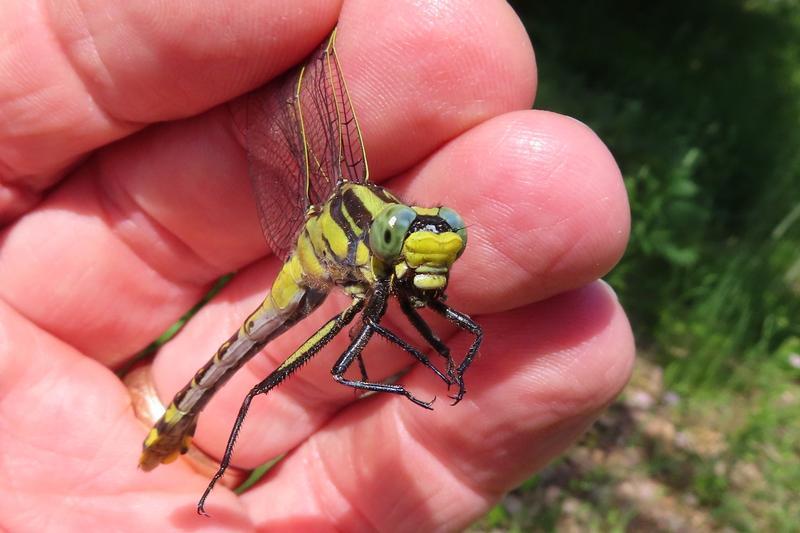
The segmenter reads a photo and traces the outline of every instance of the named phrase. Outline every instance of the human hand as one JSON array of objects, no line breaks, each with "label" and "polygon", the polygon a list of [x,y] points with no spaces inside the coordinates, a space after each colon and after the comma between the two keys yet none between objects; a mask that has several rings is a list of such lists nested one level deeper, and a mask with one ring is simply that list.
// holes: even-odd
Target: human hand
[{"label": "human hand", "polygon": [[[569,446],[625,384],[634,352],[628,324],[613,294],[597,280],[619,259],[627,240],[628,210],[619,171],[605,147],[584,125],[557,114],[529,110],[537,82],[532,53],[522,26],[508,6],[499,2],[346,2],[340,15],[336,2],[307,0],[245,5],[182,3],[161,11],[154,2],[84,7],[80,17],[60,3],[44,16],[30,11],[44,4],[3,5],[0,23],[12,37],[0,64],[8,74],[0,79],[0,216],[9,223],[0,236],[0,526],[11,531],[101,529],[151,530],[212,528],[235,529],[448,530],[462,528],[485,512],[498,498]],[[208,481],[182,460],[146,474],[135,468],[146,429],[134,418],[127,390],[112,371],[168,327],[224,272],[241,272],[156,358],[152,373],[165,404],[264,296],[279,265],[263,244],[242,151],[223,103],[298,63],[324,39],[339,16],[337,47],[364,136],[373,179],[420,205],[445,204],[457,210],[469,224],[469,246],[451,273],[448,304],[473,316],[486,332],[481,352],[465,377],[468,393],[456,408],[441,400],[430,413],[397,396],[378,395],[356,402],[352,391],[333,382],[329,368],[347,341],[345,334],[278,389],[254,403],[234,455],[235,464],[248,469],[282,453],[289,453],[256,488],[239,497],[219,486],[208,503],[211,521],[195,515],[195,503]],[[242,396],[347,299],[331,296],[320,311],[282,336],[240,371],[201,415],[195,443],[219,459]],[[375,341],[366,361],[372,378],[391,375],[408,364],[408,356]],[[402,382],[421,399],[444,395],[441,382],[425,368],[414,368]],[[435,322],[458,361],[471,338]],[[37,194],[53,183],[55,188],[36,206]]]}]

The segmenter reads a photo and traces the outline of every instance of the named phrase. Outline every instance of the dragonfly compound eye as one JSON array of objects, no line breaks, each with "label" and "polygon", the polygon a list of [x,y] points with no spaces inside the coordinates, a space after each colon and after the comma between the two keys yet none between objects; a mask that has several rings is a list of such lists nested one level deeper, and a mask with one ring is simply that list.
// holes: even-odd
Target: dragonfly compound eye
[{"label": "dragonfly compound eye", "polygon": [[466,246],[467,240],[467,235],[466,226],[462,218],[453,210],[447,207],[441,207],[439,210],[438,216],[448,223],[451,228],[451,230],[461,237],[463,244],[462,250]]},{"label": "dragonfly compound eye", "polygon": [[410,207],[399,204],[392,204],[379,213],[372,222],[369,234],[369,243],[371,251],[385,262],[391,262],[399,256],[408,230],[417,215]]}]

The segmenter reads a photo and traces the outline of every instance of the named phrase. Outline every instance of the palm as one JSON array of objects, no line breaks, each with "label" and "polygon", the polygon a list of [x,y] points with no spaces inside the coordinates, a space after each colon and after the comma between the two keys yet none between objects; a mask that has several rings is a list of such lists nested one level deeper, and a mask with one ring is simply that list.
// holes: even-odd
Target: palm
[{"label": "palm", "polygon": [[[484,328],[486,341],[466,380],[469,393],[456,408],[441,400],[429,413],[400,398],[377,396],[360,402],[330,379],[329,367],[346,340],[341,338],[290,381],[253,406],[233,462],[247,469],[284,452],[289,454],[262,484],[239,499],[220,487],[207,507],[220,527],[380,529],[451,529],[470,522],[499,496],[566,448],[625,383],[633,350],[624,314],[608,291],[593,282],[618,260],[627,236],[627,208],[618,170],[602,144],[582,125],[558,115],[528,110],[536,78],[526,37],[508,6],[488,2],[438,15],[406,5],[352,1],[342,11],[338,46],[365,136],[374,179],[419,204],[451,204],[470,223],[470,244],[452,274],[449,304],[475,316]],[[0,121],[0,151],[6,184],[0,193],[0,216],[9,222],[0,244],[0,522],[10,530],[72,529],[101,524],[132,529],[197,528],[194,504],[208,480],[180,461],[145,475],[134,467],[145,430],[133,416],[126,389],[111,371],[167,327],[221,274],[236,269],[242,273],[159,354],[152,371],[163,400],[182,385],[264,294],[279,264],[266,253],[247,181],[244,159],[225,109],[206,110],[266,80],[299,60],[321,40],[338,15],[330,2],[309,3],[302,15],[306,23],[254,28],[252,21],[300,20],[301,12],[263,13],[277,7],[244,8],[226,21],[226,35],[240,31],[240,40],[224,40],[212,30],[179,47],[160,31],[186,31],[185,20],[219,17],[201,3],[173,16],[172,24],[152,24],[149,36],[120,10],[109,17],[86,16],[107,76],[86,74],[92,62],[71,61],[88,82],[77,82],[62,64],[64,94],[43,114],[41,101],[0,98],[0,116],[18,117],[16,122]],[[280,338],[235,378],[203,412],[196,443],[218,458],[243,393],[344,302],[337,295],[318,313]],[[378,342],[366,360],[373,379],[407,367],[409,359]],[[427,370],[415,368],[403,382],[422,399],[446,394]],[[469,339],[438,325],[457,358]],[[60,179],[56,188],[35,208],[30,194]],[[140,54],[125,47],[132,35],[155,48]],[[133,135],[139,124],[190,115],[194,118],[157,125]],[[67,22],[53,15],[56,34],[73,35]],[[71,163],[94,148],[94,155],[76,167]],[[63,102],[87,102],[87,88],[96,107]],[[0,95],[16,89],[0,80]],[[402,320],[389,317],[403,331]]]}]

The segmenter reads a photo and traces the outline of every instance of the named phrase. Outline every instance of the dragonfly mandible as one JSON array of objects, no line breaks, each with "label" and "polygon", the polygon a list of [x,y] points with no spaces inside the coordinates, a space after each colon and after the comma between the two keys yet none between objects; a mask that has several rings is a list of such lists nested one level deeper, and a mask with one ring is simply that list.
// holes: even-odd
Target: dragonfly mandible
[{"label": "dragonfly mandible", "polygon": [[[455,386],[454,405],[465,395],[463,375],[477,354],[482,338],[481,328],[469,317],[444,303],[450,268],[463,251],[467,242],[466,223],[449,207],[420,207],[406,205],[391,192],[369,181],[369,172],[361,132],[349,97],[335,45],[336,29],[299,69],[245,97],[243,129],[250,174],[263,231],[272,250],[284,262],[265,300],[175,397],[145,438],[139,466],[147,472],[162,463],[169,463],[188,450],[201,411],[220,387],[265,345],[310,314],[335,286],[341,288],[353,299],[347,308],[335,315],[245,396],[219,467],[196,507],[202,515],[206,498],[231,462],[233,447],[253,398],[266,394],[315,355],[360,314],[351,335],[351,342],[332,368],[333,379],[357,390],[398,394],[429,410],[432,404],[419,400],[400,384],[369,381],[361,352],[376,333],[401,348],[427,367],[449,386]],[[380,324],[391,296],[396,298],[403,313],[426,342],[447,362],[445,372],[440,371],[425,354]],[[475,337],[463,360],[456,365],[449,350],[416,310],[427,307]],[[362,379],[348,379],[344,373],[357,361]]]}]

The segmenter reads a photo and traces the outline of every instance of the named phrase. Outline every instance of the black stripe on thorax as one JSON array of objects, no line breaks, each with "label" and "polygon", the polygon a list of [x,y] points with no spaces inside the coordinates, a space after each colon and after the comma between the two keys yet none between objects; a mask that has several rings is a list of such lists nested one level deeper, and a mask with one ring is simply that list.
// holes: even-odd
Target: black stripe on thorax
[{"label": "black stripe on thorax", "polygon": [[331,217],[334,221],[342,230],[345,234],[348,242],[348,250],[346,260],[348,264],[355,264],[355,258],[357,246],[359,241],[359,237],[349,223],[343,213],[343,200],[341,194],[337,193],[330,201],[330,211]]},{"label": "black stripe on thorax", "polygon": [[402,203],[398,198],[385,189],[377,185],[371,184],[369,186],[369,190],[382,201],[386,203]]},{"label": "black stripe on thorax", "polygon": [[[322,258],[317,255],[319,261],[323,263],[327,260],[328,261],[332,261],[336,260],[338,256],[334,252],[330,243],[324,233],[325,232],[319,231],[319,238],[322,242],[325,248],[324,255]],[[312,243],[316,241],[311,240]],[[318,254],[318,251],[314,251]]]},{"label": "black stripe on thorax", "polygon": [[343,192],[343,201],[344,207],[357,226],[363,231],[366,231],[372,222],[374,216],[366,207],[354,190],[350,189]]}]

